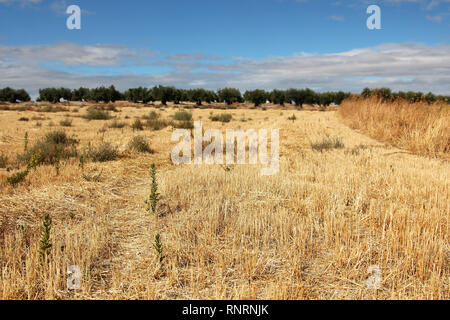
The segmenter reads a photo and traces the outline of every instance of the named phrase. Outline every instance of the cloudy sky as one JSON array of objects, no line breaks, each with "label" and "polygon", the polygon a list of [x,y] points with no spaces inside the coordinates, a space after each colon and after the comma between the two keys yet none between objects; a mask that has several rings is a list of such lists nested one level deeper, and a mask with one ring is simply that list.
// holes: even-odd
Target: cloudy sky
[{"label": "cloudy sky", "polygon": [[[95,0],[0,0],[0,87],[25,88],[35,97],[39,88],[57,86],[74,88],[82,86],[91,87],[114,84],[121,90],[134,86],[172,85],[183,88],[201,87],[215,89],[228,86],[242,89],[308,87],[318,90],[343,90],[357,92],[363,88],[387,86],[395,90],[416,90],[450,94],[450,0],[250,0],[137,0],[117,1]],[[67,30],[65,9],[73,3],[81,7],[81,30]],[[382,30],[367,30],[367,8],[372,3],[381,7]]]}]

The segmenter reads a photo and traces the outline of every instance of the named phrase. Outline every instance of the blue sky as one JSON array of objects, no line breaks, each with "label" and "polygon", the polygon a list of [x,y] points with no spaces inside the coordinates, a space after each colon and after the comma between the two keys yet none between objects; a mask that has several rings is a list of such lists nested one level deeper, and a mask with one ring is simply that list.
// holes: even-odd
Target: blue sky
[{"label": "blue sky", "polygon": [[[39,87],[64,85],[69,87],[107,85],[112,83],[122,89],[136,85],[150,86],[158,83],[183,87],[205,87],[213,89],[226,86],[234,86],[243,90],[259,87],[267,89],[305,86],[323,90],[343,89],[356,92],[364,87],[390,86],[394,89],[410,89],[450,94],[450,0],[382,0],[378,1],[274,0],[182,0],[149,1],[139,0],[117,1],[95,0],[84,1],[66,0],[0,0],[0,74],[0,86],[23,87],[35,93]],[[68,30],[66,26],[66,8],[74,3],[82,8],[82,30]],[[368,30],[366,8],[371,4],[380,5],[382,15],[382,30]]]}]

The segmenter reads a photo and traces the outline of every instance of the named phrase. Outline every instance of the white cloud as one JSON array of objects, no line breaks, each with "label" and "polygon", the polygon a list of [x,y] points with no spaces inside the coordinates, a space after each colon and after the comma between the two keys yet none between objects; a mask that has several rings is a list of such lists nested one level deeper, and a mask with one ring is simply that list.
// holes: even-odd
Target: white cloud
[{"label": "white cloud", "polygon": [[167,59],[172,60],[186,61],[187,60],[220,60],[221,58],[217,56],[211,56],[205,55],[201,53],[180,53],[178,54],[170,55],[166,57]]},{"label": "white cloud", "polygon": [[157,51],[131,50],[122,46],[104,45],[80,45],[72,43],[60,43],[52,45],[16,46],[12,46],[0,45],[0,61],[15,61],[28,64],[37,64],[41,62],[58,63],[63,63],[67,65],[100,66],[110,66],[119,64],[121,62],[142,62],[146,61],[151,57],[156,55]]},{"label": "white cloud", "polygon": [[[51,86],[64,86],[74,88],[81,86],[93,87],[113,84],[121,90],[136,86],[152,86],[156,84],[172,85],[185,88],[199,86],[215,89],[227,86],[237,87],[243,90],[257,88],[267,89],[297,87],[309,87],[321,90],[339,90],[360,91],[364,86],[377,87],[387,86],[395,90],[431,91],[450,95],[450,45],[429,46],[420,44],[384,44],[376,47],[360,48],[344,52],[328,54],[305,54],[256,60],[245,58],[234,58],[231,62],[202,60],[179,60],[160,58],[154,54],[122,47],[101,45],[93,46],[83,46],[67,43],[43,46],[0,46],[0,87],[8,86],[27,89],[35,96],[39,88]],[[105,76],[94,72],[98,66],[109,66],[108,70],[114,70],[114,66],[137,62],[170,67],[171,71],[155,74],[138,75],[124,72],[117,76]],[[61,71],[44,67],[40,63],[53,63],[56,61],[63,66],[87,66],[93,68],[89,74]]]}]

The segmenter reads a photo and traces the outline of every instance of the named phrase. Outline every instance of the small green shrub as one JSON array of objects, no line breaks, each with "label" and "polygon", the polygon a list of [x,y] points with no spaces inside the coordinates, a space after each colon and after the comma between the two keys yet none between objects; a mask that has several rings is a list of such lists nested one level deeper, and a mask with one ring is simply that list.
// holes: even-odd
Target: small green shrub
[{"label": "small green shrub", "polygon": [[87,158],[88,158],[95,162],[102,162],[113,161],[117,159],[118,157],[118,153],[117,148],[106,142],[104,142],[99,145],[98,146],[93,148],[89,148],[88,152],[87,153]]},{"label": "small green shrub", "polygon": [[52,131],[47,134],[45,138],[45,142],[53,144],[67,144],[69,141],[69,139],[64,131]]},{"label": "small green shrub", "polygon": [[48,214],[44,217],[42,228],[41,226],[41,238],[40,243],[39,252],[41,259],[42,262],[45,262],[50,254],[52,245],[51,242],[50,236],[52,224],[52,220]]},{"label": "small green shrub", "polygon": [[161,237],[159,233],[157,233],[155,237],[154,245],[153,246],[155,250],[157,258],[161,264],[163,260],[163,248],[161,240]]},{"label": "small green shrub", "polygon": [[81,156],[80,154],[79,161],[79,166],[82,170],[84,169],[85,161],[85,156],[83,153]]},{"label": "small green shrub", "polygon": [[60,159],[67,159],[78,155],[76,148],[78,142],[77,140],[68,138],[64,131],[54,131],[47,134],[45,138],[36,142],[32,148],[27,149],[24,154],[18,157],[20,161],[29,164],[32,159],[38,155],[36,161],[36,165],[47,164],[55,165]]},{"label": "small green shrub", "polygon": [[89,108],[91,109],[88,109],[86,114],[84,115],[83,116],[84,119],[91,120],[108,120],[112,118],[109,112],[93,108]]},{"label": "small green shrub", "polygon": [[151,167],[151,172],[150,170],[152,182],[151,183],[151,191],[149,197],[145,202],[147,206],[147,211],[152,213],[155,214],[157,213],[157,204],[159,200],[158,185],[156,178],[156,168],[155,164],[152,164]]},{"label": "small green shrub", "polygon": [[174,120],[181,121],[191,121],[192,119],[192,113],[185,111],[177,111],[173,117]]},{"label": "small green shrub", "polygon": [[129,142],[128,147],[129,149],[135,151],[142,153],[151,153],[153,152],[150,147],[148,143],[143,136],[136,136],[132,138],[133,139]]},{"label": "small green shrub", "polygon": [[229,123],[232,119],[232,115],[230,114],[224,114],[226,113],[218,115],[211,116],[211,121],[216,122]]},{"label": "small green shrub", "polygon": [[28,168],[27,170],[18,172],[13,175],[12,176],[7,178],[7,183],[13,186],[15,186],[24,181],[29,172]]},{"label": "small green shrub", "polygon": [[158,113],[154,111],[151,111],[149,115],[147,115],[143,116],[143,119],[148,120],[155,120],[160,118],[158,117],[160,117]]},{"label": "small green shrub", "polygon": [[146,121],[145,125],[146,127],[152,129],[150,130],[157,131],[163,129],[169,126],[175,126],[173,121],[169,121],[160,119],[150,119]]},{"label": "small green shrub", "polygon": [[24,122],[28,122],[29,120],[29,118],[23,117],[22,117],[18,120]]}]

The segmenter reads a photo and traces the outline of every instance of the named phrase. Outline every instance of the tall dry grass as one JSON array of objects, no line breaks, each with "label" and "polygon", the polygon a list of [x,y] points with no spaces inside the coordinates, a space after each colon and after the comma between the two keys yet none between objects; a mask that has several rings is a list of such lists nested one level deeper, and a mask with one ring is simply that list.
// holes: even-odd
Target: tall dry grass
[{"label": "tall dry grass", "polygon": [[418,154],[433,156],[447,156],[450,152],[450,109],[441,102],[430,105],[423,103],[417,103],[411,104],[403,100],[398,100],[394,102],[383,101],[374,97],[369,99],[354,98],[344,101],[339,110],[339,113],[345,123],[354,129],[358,129],[377,139],[390,143],[398,147],[406,149]]}]

